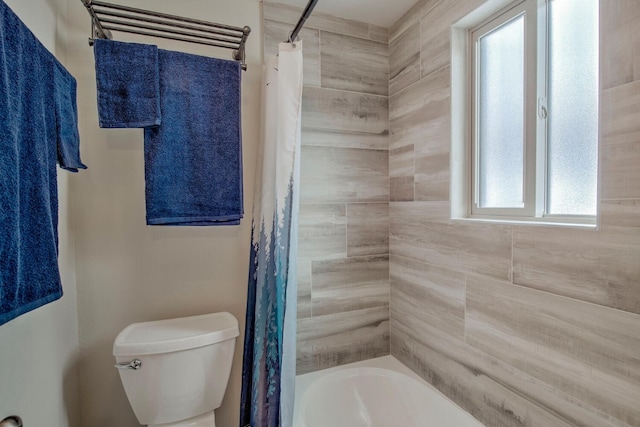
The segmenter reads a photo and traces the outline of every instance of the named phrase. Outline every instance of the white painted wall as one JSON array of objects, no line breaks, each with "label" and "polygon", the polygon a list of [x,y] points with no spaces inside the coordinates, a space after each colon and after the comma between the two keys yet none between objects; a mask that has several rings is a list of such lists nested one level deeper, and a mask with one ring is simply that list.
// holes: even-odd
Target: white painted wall
[{"label": "white painted wall", "polygon": [[[21,415],[26,426],[79,426],[76,366],[78,349],[78,336],[76,302],[75,256],[73,230],[70,226],[70,182],[83,176],[72,176],[67,172],[59,171],[59,241],[60,254],[59,258],[64,294],[61,299],[19,317],[0,327],[0,420],[10,415]],[[45,46],[66,64],[66,24],[67,0],[4,0],[29,27]]]},{"label": "white painted wall", "polygon": [[[243,73],[242,102],[245,198],[245,218],[239,227],[149,227],[145,225],[143,130],[99,129],[97,118],[94,62],[92,50],[88,45],[89,17],[79,0],[68,0],[70,21],[68,54],[71,72],[77,77],[79,84],[80,129],[83,159],[89,168],[79,179],[72,182],[74,223],[76,229],[79,333],[81,351],[80,374],[80,392],[82,427],[132,427],[138,425],[113,365],[112,344],[118,332],[130,323],[222,311],[229,311],[239,319],[241,332],[244,328],[254,176],[260,122],[261,34],[260,3],[254,0],[188,0],[118,0],[128,5],[239,26],[249,25],[253,30],[247,46],[248,71]],[[231,379],[223,405],[217,412],[218,427],[238,427],[241,370],[242,336],[237,341]],[[211,48],[168,41],[140,38],[164,48],[219,57],[230,58],[231,51],[216,51]],[[116,34],[116,40],[134,41],[133,35]]]}]

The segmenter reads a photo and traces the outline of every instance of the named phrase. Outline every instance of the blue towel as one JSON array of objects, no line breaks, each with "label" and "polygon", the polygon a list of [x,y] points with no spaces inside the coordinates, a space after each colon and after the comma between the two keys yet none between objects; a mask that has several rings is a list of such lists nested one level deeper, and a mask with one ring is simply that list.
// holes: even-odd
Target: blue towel
[{"label": "blue towel", "polygon": [[161,127],[145,129],[145,168],[147,225],[238,225],[243,215],[242,166],[240,108],[240,64],[236,62],[176,52],[160,50],[159,55],[161,107],[163,118]]},{"label": "blue towel", "polygon": [[99,124],[101,128],[137,128],[160,125],[161,121],[159,90],[158,57],[158,50],[156,46],[144,44],[117,42],[109,40],[97,39],[94,42],[94,50],[98,99]]},{"label": "blue towel", "polygon": [[56,123],[58,164],[64,169],[73,172],[78,172],[78,169],[84,169],[88,168],[81,162],[79,147],[80,142],[78,128],[77,97],[77,84],[75,79],[54,57],[53,62],[54,99]]},{"label": "blue towel", "polygon": [[4,2],[0,0],[0,219],[0,325],[18,316],[61,297],[62,291],[57,260],[57,192],[56,169],[57,154],[56,141],[56,123],[54,106],[53,57]]}]

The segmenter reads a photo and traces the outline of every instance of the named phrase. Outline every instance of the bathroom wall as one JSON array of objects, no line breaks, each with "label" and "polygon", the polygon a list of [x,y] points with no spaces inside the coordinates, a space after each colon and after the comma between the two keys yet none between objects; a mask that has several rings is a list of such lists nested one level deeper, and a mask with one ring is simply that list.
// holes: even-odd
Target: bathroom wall
[{"label": "bathroom wall", "polygon": [[[97,119],[95,73],[92,49],[88,44],[90,23],[88,15],[80,0],[69,0],[69,64],[79,83],[80,130],[82,142],[83,158],[89,169],[72,182],[74,223],[76,227],[79,337],[81,350],[80,368],[81,424],[88,427],[139,426],[129,404],[114,365],[111,346],[117,334],[130,323],[224,311],[229,311],[239,319],[241,332],[244,328],[254,177],[260,122],[261,36],[260,3],[254,0],[192,0],[185,2],[170,0],[121,0],[121,4],[238,26],[250,26],[252,30],[247,47],[248,71],[242,73],[242,107],[245,204],[245,217],[239,227],[150,227],[145,225],[143,130],[99,129]],[[242,334],[237,340],[231,377],[223,405],[217,412],[217,426],[222,427],[237,427],[241,378]],[[231,51],[116,33],[115,40],[155,43],[163,48],[231,59]]]},{"label": "bathroom wall", "polygon": [[450,220],[449,186],[450,108],[450,25],[484,2],[480,0],[458,1],[422,0],[390,29],[390,154],[391,204],[390,209],[391,353],[488,426],[640,426],[640,225],[640,4],[635,0],[602,0],[601,5],[601,181],[598,230],[563,227],[480,224]]},{"label": "bathroom wall", "polygon": [[[59,170],[58,175],[59,209],[59,262],[64,294],[62,298],[28,313],[0,326],[0,421],[11,414],[21,416],[26,426],[79,426],[77,371],[75,367],[78,350],[78,329],[76,313],[76,286],[74,237],[75,231],[71,225],[70,200],[73,196],[69,189],[71,182],[82,178],[82,173],[75,175]],[[63,63],[68,65],[66,54],[67,32],[67,0],[4,0],[50,51]]]},{"label": "bathroom wall", "polygon": [[[389,354],[388,201],[389,197],[388,154],[388,60],[387,30],[365,23],[347,20],[314,12],[300,34],[303,44],[304,66],[304,85],[302,113],[301,194],[298,265],[298,355],[297,370],[298,374]],[[299,8],[276,3],[264,3],[265,55],[276,53],[278,43],[286,40],[302,12]]]}]

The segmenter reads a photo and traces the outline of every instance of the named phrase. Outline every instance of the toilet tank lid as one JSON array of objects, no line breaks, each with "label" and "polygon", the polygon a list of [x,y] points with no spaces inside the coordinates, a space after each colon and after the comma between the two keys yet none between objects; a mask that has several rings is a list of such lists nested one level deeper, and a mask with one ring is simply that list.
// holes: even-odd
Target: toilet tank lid
[{"label": "toilet tank lid", "polygon": [[196,316],[138,323],[131,324],[121,331],[116,338],[113,347],[113,356],[132,356],[165,353],[191,349],[213,344],[237,337],[239,334],[238,321],[232,314],[224,312]]}]

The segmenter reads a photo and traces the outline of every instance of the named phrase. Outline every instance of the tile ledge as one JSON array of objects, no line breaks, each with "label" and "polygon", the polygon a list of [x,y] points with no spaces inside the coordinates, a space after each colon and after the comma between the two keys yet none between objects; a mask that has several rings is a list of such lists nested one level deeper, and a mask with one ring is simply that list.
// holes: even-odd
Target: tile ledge
[{"label": "tile ledge", "polygon": [[551,219],[538,218],[529,220],[521,219],[512,219],[506,218],[502,219],[488,218],[464,217],[457,217],[449,219],[453,224],[457,223],[461,224],[474,223],[488,224],[505,225],[528,226],[543,226],[569,228],[591,229],[595,231],[599,228],[595,222],[579,222],[574,219],[565,222]]}]

